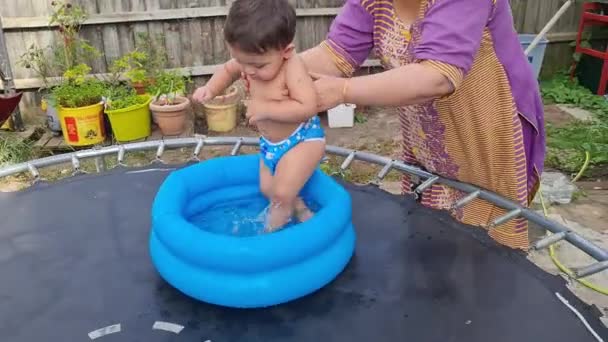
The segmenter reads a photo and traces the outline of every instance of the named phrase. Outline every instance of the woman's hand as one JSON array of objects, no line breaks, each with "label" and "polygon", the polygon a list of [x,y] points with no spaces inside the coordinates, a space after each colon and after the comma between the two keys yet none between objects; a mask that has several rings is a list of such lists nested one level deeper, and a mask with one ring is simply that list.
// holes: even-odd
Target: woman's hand
[{"label": "woman's hand", "polygon": [[345,92],[348,79],[344,78],[324,75],[316,73],[310,73],[311,77],[313,78],[315,87],[317,92],[317,110],[320,112],[333,108],[345,102]]}]

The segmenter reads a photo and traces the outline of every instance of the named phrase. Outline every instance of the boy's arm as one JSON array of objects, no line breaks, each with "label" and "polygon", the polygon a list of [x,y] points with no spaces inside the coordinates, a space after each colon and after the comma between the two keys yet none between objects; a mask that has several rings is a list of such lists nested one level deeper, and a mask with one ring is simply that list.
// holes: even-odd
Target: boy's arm
[{"label": "boy's arm", "polygon": [[305,121],[317,114],[317,96],[315,87],[312,79],[308,73],[305,65],[298,55],[294,55],[288,62],[286,72],[286,83],[289,93],[289,99],[278,101],[261,101],[258,108],[263,111],[263,115],[267,118],[274,121],[289,123],[296,123]]},{"label": "boy's arm", "polygon": [[241,74],[241,69],[238,63],[233,58],[220,67],[220,69],[215,72],[210,79],[205,85],[214,97],[218,95],[237,80]]}]

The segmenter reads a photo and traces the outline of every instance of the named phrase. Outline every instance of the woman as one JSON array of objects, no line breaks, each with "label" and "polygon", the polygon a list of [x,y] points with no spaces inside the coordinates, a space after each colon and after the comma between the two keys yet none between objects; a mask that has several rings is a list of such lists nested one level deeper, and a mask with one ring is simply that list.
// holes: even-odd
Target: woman
[{"label": "woman", "polygon": [[[301,54],[315,79],[321,111],[342,103],[399,107],[403,142],[403,162],[416,165],[445,177],[471,183],[498,193],[525,206],[529,205],[538,187],[545,153],[542,105],[537,83],[519,42],[507,0],[348,0],[331,26],[326,40],[318,46]],[[453,214],[464,223],[487,228],[491,222],[506,211],[481,200],[476,200]],[[510,247],[525,249],[529,244],[526,220],[518,219],[490,230],[490,235],[499,242]],[[421,200],[424,205],[439,209],[447,209],[465,194],[437,183],[424,193]],[[372,75],[352,77],[354,72],[373,51],[387,71]],[[403,180],[403,193],[410,193],[415,185],[407,175]]]}]

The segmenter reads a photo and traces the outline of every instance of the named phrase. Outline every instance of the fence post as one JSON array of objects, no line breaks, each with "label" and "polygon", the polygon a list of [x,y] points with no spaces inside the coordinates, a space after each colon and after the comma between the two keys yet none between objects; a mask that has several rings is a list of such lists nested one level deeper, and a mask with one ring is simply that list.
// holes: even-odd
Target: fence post
[{"label": "fence post", "polygon": [[[15,93],[15,86],[14,82],[5,38],[2,23],[2,17],[0,14],[0,70],[4,74],[4,78],[2,80],[5,93],[11,94]],[[18,105],[12,114],[13,122],[15,130],[19,131],[23,131],[23,124],[20,111]]]}]

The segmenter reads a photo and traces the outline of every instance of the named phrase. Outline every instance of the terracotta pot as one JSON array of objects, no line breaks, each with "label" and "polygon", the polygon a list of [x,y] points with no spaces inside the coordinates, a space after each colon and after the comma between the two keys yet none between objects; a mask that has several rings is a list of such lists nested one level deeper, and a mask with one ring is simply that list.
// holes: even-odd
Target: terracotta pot
[{"label": "terracotta pot", "polygon": [[138,82],[131,82],[130,84],[135,90],[138,95],[142,95],[146,94],[146,87],[155,83],[155,79],[151,78],[149,78],[144,81]]},{"label": "terracotta pot", "polygon": [[154,120],[159,127],[163,135],[179,135],[184,132],[187,115],[187,110],[190,105],[190,101],[187,97],[177,96],[175,99],[173,104],[168,105],[164,105],[159,101],[150,102],[150,109],[153,114]]},{"label": "terracotta pot", "polygon": [[146,90],[146,84],[143,82],[139,82],[135,83],[132,83],[132,86],[135,90],[138,95],[142,95],[145,94]]}]

